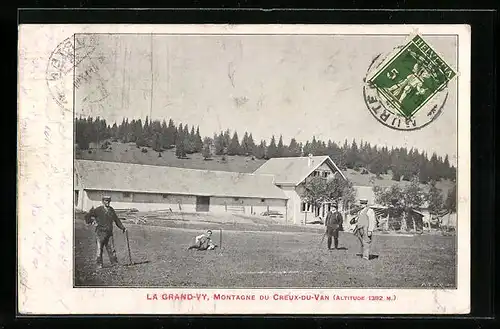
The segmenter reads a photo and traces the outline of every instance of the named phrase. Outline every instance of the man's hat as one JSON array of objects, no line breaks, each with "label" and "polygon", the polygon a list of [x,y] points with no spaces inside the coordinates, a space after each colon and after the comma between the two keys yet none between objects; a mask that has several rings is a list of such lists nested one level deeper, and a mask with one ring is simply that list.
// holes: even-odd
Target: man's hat
[{"label": "man's hat", "polygon": [[111,196],[107,195],[103,195],[102,198],[102,200],[111,200]]}]

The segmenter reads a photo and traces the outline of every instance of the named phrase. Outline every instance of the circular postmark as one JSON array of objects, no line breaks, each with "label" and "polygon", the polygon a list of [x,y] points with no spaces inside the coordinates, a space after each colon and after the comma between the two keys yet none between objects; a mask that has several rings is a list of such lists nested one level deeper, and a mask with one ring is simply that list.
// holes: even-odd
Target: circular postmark
[{"label": "circular postmark", "polygon": [[70,111],[75,107],[81,108],[104,100],[109,94],[106,88],[103,76],[103,64],[106,60],[98,51],[98,38],[94,35],[83,34],[69,37],[59,44],[51,54],[48,61],[46,73],[46,80],[49,91],[53,99],[62,109]]},{"label": "circular postmark", "polygon": [[435,57],[428,56],[430,51],[426,52],[420,48],[429,47],[420,39],[413,38],[411,42],[406,45],[395,48],[391,54],[380,54],[375,57],[370,65],[364,78],[363,97],[368,110],[379,122],[392,129],[406,131],[421,129],[435,120],[442,112],[448,97],[448,81],[457,74],[443,61],[437,61]]}]

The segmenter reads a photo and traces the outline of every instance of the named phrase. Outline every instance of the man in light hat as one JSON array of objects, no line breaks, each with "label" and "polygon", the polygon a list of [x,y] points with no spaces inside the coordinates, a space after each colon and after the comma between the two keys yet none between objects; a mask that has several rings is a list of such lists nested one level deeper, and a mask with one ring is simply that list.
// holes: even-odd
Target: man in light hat
[{"label": "man in light hat", "polygon": [[363,207],[359,213],[357,217],[357,221],[356,226],[354,233],[358,238],[361,244],[362,252],[362,256],[364,260],[369,260],[371,241],[372,243],[372,236],[373,232],[376,227],[376,219],[375,212],[368,205],[368,200],[364,199],[360,199],[360,203]]},{"label": "man in light hat", "polygon": [[110,261],[113,265],[118,264],[113,236],[113,223],[125,233],[126,229],[116,214],[114,210],[110,205],[111,197],[107,195],[102,197],[102,205],[96,208],[92,207],[85,217],[87,224],[93,224],[96,226],[95,230],[96,234],[97,250],[96,261],[98,268],[102,268],[103,264],[103,260],[102,258],[104,247],[108,254]]},{"label": "man in light hat", "polygon": [[337,204],[333,204],[332,207],[327,215],[325,222],[327,239],[327,244],[328,250],[331,250],[332,240],[332,236],[334,241],[334,248],[338,250],[338,244],[339,232],[342,228],[343,218],[339,211],[338,213],[338,208]]}]

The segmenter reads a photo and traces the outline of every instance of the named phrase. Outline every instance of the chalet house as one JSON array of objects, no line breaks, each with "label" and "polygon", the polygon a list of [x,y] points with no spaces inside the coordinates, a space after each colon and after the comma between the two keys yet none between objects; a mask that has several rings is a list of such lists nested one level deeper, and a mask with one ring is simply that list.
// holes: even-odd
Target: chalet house
[{"label": "chalet house", "polygon": [[274,184],[274,177],[270,175],[247,174],[232,172],[202,170],[112,162],[81,160],[75,160],[74,181],[74,200],[75,208],[86,211],[93,207],[100,205],[102,196],[106,194],[112,196],[112,204],[115,209],[135,208],[140,211],[163,210],[170,210],[174,212],[234,212],[248,214],[260,214],[266,211],[279,211],[286,217],[288,198],[284,192]]},{"label": "chalet house", "polygon": [[303,224],[315,221],[320,217],[324,218],[331,207],[331,203],[325,203],[318,207],[316,207],[303,201],[301,196],[303,196],[305,182],[312,177],[322,177],[326,179],[331,179],[338,175],[344,179],[347,178],[331,159],[329,156],[310,156],[308,157],[296,157],[272,158],[266,162],[253,173],[257,175],[272,175],[274,178],[274,184],[282,190],[288,198],[287,209],[287,222],[297,224]]}]

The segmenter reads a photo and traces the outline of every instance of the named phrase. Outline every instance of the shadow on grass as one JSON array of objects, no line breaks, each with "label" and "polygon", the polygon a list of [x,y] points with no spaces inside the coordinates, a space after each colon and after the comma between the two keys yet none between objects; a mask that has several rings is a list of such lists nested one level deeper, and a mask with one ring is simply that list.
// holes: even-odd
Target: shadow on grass
[{"label": "shadow on grass", "polygon": [[128,267],[132,266],[146,264],[151,262],[149,260],[145,260],[147,261],[134,262],[130,264],[131,263],[125,264],[122,266]]},{"label": "shadow on grass", "polygon": [[[379,255],[375,254],[370,254],[369,256],[369,260],[376,259],[380,258],[379,257]],[[357,253],[356,256],[362,257],[362,254],[361,253]]]}]

